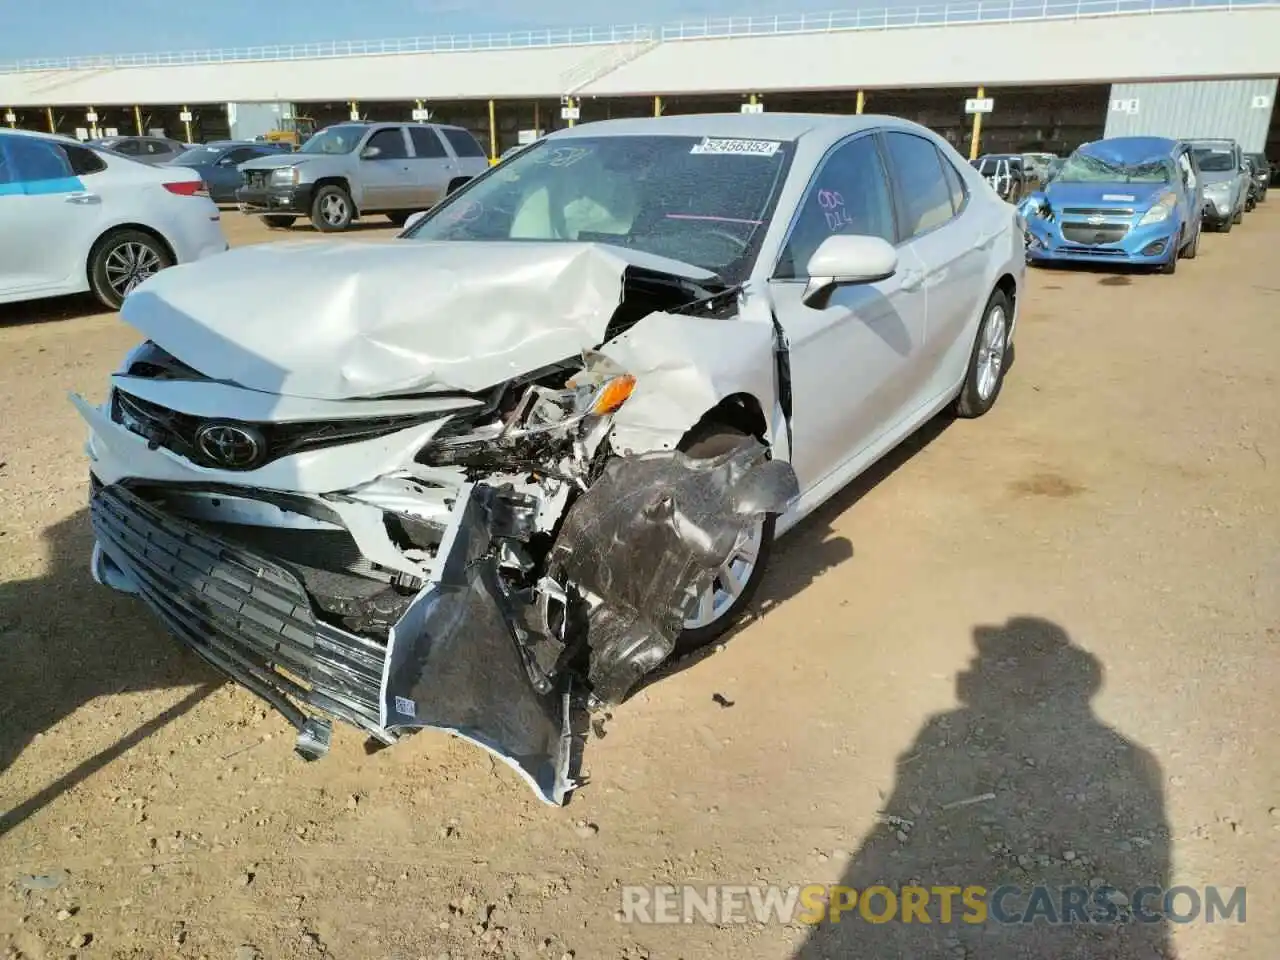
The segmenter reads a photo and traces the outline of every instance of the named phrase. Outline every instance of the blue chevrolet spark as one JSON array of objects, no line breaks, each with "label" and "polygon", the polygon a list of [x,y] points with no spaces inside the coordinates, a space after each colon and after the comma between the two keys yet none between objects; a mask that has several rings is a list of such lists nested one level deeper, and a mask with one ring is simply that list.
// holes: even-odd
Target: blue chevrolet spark
[{"label": "blue chevrolet spark", "polygon": [[1195,258],[1200,234],[1203,191],[1194,153],[1187,142],[1155,137],[1121,137],[1084,144],[1073,153],[1043,191],[1028,196],[1018,207],[1026,222],[1028,259],[1033,263],[1066,261],[1156,266],[1164,273],[1174,273],[1179,257]]}]

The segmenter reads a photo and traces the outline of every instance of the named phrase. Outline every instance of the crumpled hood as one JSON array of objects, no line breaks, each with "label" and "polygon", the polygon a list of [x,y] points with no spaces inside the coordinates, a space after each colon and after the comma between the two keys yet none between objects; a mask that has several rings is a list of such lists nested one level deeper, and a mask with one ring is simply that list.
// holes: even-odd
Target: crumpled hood
[{"label": "crumpled hood", "polygon": [[1044,190],[1054,208],[1082,206],[1104,206],[1113,205],[1131,207],[1138,210],[1143,210],[1151,206],[1163,194],[1172,189],[1169,185],[1144,183],[1084,183],[1053,181]]},{"label": "crumpled hood", "polygon": [[391,242],[297,242],[254,245],[160,272],[126,298],[121,318],[175,357],[209,377],[276,394],[331,400],[388,395],[427,389],[480,390],[598,346],[622,297],[624,273],[632,265],[698,282],[713,279],[713,273],[677,261],[606,245],[551,242]]}]

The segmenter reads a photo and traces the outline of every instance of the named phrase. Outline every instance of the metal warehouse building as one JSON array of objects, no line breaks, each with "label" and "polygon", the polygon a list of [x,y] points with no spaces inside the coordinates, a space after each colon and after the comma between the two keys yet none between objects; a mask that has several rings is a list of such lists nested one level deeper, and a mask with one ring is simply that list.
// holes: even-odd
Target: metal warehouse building
[{"label": "metal warehouse building", "polygon": [[494,152],[561,125],[606,118],[680,112],[782,110],[891,113],[926,123],[965,150],[1068,150],[1084,140],[1129,133],[1236,137],[1246,149],[1280,152],[1274,105],[1280,62],[1280,3],[1227,0],[971,0],[939,7],[704,21],[651,27],[601,28],[99,57],[0,65],[0,110],[11,125],[77,134],[160,131],[189,139],[249,136],[304,118],[318,126],[353,117],[381,120],[434,117],[471,128]]}]

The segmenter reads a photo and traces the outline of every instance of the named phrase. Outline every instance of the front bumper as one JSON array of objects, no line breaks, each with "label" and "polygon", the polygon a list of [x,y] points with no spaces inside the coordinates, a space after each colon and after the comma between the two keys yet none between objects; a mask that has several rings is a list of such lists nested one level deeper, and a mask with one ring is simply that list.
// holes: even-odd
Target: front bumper
[{"label": "front bumper", "polygon": [[1230,196],[1214,195],[1205,195],[1203,210],[1203,218],[1206,222],[1221,224],[1231,219],[1235,211]]},{"label": "front bumper", "polygon": [[1102,224],[1090,224],[1084,219],[1062,219],[1056,215],[1054,221],[1036,217],[1027,220],[1027,258],[1031,263],[1072,262],[1111,263],[1137,265],[1156,265],[1168,262],[1173,248],[1177,245],[1181,224],[1173,218],[1160,223],[1143,226],[1137,224],[1141,217],[1136,215],[1129,220],[1110,220]]},{"label": "front bumper", "polygon": [[242,212],[256,214],[284,214],[307,215],[310,210],[312,191],[312,186],[307,184],[258,187],[260,186],[243,186],[235,191],[235,198]]}]

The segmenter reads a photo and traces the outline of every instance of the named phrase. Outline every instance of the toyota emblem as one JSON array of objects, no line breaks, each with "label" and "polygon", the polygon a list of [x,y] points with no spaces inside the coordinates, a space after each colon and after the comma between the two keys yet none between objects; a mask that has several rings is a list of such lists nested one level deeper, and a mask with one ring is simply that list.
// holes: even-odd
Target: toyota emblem
[{"label": "toyota emblem", "polygon": [[195,435],[195,444],[202,455],[211,463],[224,468],[242,470],[256,466],[260,461],[266,449],[265,438],[258,430],[242,425],[223,423],[208,423],[199,428]]},{"label": "toyota emblem", "polygon": [[1097,215],[1088,216],[1087,223],[1093,226],[1098,226],[1105,223],[1105,216]]}]

